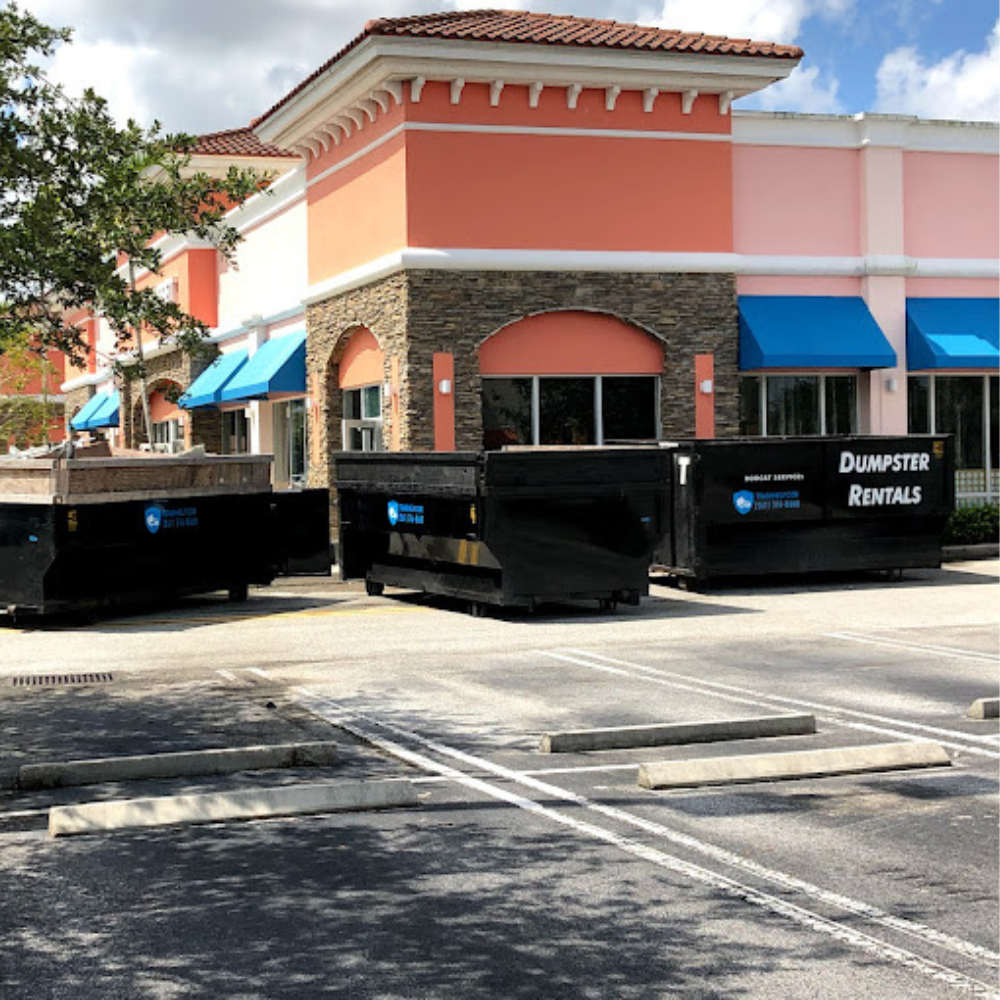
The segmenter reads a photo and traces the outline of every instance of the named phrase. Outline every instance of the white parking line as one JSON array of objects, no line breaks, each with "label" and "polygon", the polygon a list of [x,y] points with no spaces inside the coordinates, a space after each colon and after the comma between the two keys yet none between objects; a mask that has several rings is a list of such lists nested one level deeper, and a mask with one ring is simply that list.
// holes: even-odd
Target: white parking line
[{"label": "white parking line", "polygon": [[869,636],[853,632],[824,633],[825,637],[833,638],[860,643],[897,649],[931,653],[949,658],[967,659],[988,662],[994,664],[1000,663],[1000,659],[995,655],[952,647],[924,644],[903,640]]},{"label": "white parking line", "polygon": [[898,918],[865,904],[820,888],[664,826],[544,782],[358,712],[302,687],[296,690],[299,702],[318,716],[406,762],[445,777],[474,790],[575,830],[579,833],[610,844],[627,853],[717,889],[730,896],[759,906],[887,961],[891,961],[975,996],[996,998],[994,987],[885,941],[822,916],[796,904],[634,840],[560,812],[551,807],[469,775],[381,735],[377,730],[388,732],[437,755],[453,759],[511,783],[635,827],[743,871],[801,893],[815,901],[830,904],[917,939],[995,965],[1000,956],[971,943],[944,934],[916,922]]},{"label": "white parking line", "polygon": [[[829,722],[857,730],[917,740],[913,730],[937,736],[941,744],[949,749],[993,759],[1000,759],[991,737],[935,727],[827,704],[759,692],[733,685],[693,678],[670,671],[577,649],[569,649],[565,652],[547,650],[539,651],[541,655],[597,670],[612,673],[713,697],[774,710],[790,705],[823,714]],[[864,719],[884,725],[873,725],[852,719]]]}]

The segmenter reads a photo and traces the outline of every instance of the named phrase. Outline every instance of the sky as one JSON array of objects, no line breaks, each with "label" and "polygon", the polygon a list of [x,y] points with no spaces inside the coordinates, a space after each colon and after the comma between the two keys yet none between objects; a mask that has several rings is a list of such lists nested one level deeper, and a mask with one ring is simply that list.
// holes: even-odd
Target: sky
[{"label": "sky", "polygon": [[[245,126],[347,43],[372,18],[491,6],[462,0],[134,0],[19,0],[20,5],[48,24],[73,28],[74,41],[59,50],[47,72],[73,93],[89,85],[107,99],[120,121],[131,117],[148,126],[156,119],[167,131],[197,134]],[[1000,19],[996,0],[501,0],[492,6],[567,14],[801,45],[807,54],[788,80],[736,103],[736,107],[795,112],[849,114],[867,111],[964,120],[1000,120]]]}]

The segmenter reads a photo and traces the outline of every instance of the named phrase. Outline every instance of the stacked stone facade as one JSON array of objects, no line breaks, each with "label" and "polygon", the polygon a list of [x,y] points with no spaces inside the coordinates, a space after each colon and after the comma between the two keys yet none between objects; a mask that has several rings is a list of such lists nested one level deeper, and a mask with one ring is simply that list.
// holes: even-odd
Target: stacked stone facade
[{"label": "stacked stone facade", "polygon": [[435,352],[452,353],[455,363],[456,448],[477,450],[482,444],[480,346],[491,335],[525,316],[560,310],[596,311],[617,318],[659,339],[665,350],[661,382],[662,434],[666,439],[695,436],[695,354],[713,354],[715,361],[715,415],[717,436],[732,436],[738,432],[738,326],[735,276],[728,274],[664,274],[587,272],[419,271],[403,272],[313,305],[307,311],[307,368],[314,409],[312,480],[317,486],[331,483],[329,455],[340,448],[341,396],[338,387],[338,366],[351,335],[363,325],[377,338],[386,358],[384,380],[390,381],[390,357],[399,362],[399,428],[393,427],[391,409],[385,408],[383,430],[387,443],[395,431],[402,450],[432,450],[434,446],[432,365]]}]

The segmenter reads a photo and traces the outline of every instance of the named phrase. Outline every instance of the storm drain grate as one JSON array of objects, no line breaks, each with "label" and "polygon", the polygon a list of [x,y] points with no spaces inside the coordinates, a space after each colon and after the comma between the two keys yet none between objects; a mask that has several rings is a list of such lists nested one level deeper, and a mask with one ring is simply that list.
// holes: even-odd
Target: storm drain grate
[{"label": "storm drain grate", "polygon": [[26,676],[20,676],[12,679],[13,686],[33,686],[40,687],[102,683],[107,683],[113,681],[113,675],[109,673],[86,673],[84,674],[46,675]]}]

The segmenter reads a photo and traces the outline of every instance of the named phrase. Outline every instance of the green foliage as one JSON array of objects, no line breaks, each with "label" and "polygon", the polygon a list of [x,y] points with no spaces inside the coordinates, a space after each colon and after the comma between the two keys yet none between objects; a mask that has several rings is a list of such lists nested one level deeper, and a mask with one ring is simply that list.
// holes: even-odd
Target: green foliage
[{"label": "green foliage", "polygon": [[5,452],[10,444],[22,448],[47,443],[53,422],[62,414],[62,406],[49,396],[47,390],[54,382],[56,370],[43,352],[32,346],[30,342],[23,338],[18,342],[9,346],[0,360],[0,452]]},{"label": "green foliage", "polygon": [[[158,123],[147,129],[132,121],[120,129],[108,113],[107,102],[90,90],[74,101],[41,73],[37,64],[70,38],[68,32],[47,27],[12,3],[0,10],[0,191],[0,350],[30,332],[42,347],[59,348],[79,360],[87,349],[80,331],[65,320],[77,310],[93,306],[109,320],[123,352],[135,346],[136,330],[144,329],[189,351],[199,347],[207,331],[203,323],[149,289],[135,290],[135,271],[160,272],[163,254],[152,242],[162,234],[187,234],[211,242],[230,260],[240,236],[223,218],[232,205],[261,189],[268,179],[252,171],[231,169],[225,177],[213,177],[191,169],[191,136],[162,134]],[[133,367],[131,376],[144,374]]]},{"label": "green foliage", "polygon": [[988,543],[996,543],[1000,537],[1000,506],[994,503],[959,508],[951,514],[946,525],[943,538],[944,544],[955,545],[968,545]]}]

